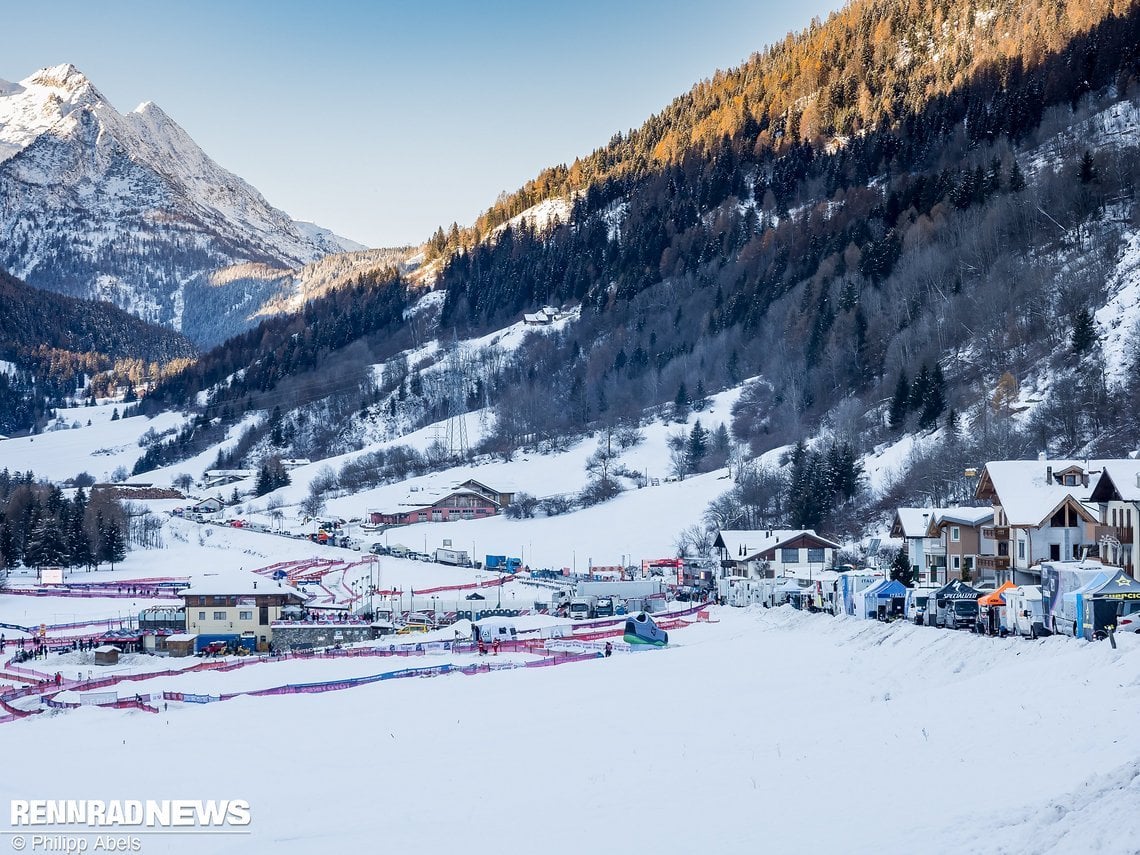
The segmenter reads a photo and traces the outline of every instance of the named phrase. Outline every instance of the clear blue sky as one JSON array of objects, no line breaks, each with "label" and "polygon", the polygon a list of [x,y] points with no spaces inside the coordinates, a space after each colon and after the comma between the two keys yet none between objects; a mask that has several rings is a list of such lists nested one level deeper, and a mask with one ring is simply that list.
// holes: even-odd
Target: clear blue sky
[{"label": "clear blue sky", "polygon": [[438,225],[470,223],[503,190],[513,190],[551,164],[568,162],[605,143],[615,131],[635,127],[697,81],[739,63],[753,52],[841,6],[840,0],[708,0],[582,0],[578,2],[425,0],[402,2],[197,0],[193,3],[111,0],[56,0],[8,4],[0,27],[0,77],[18,81],[42,66],[71,62],[123,113],[148,100],[156,102],[220,164],[255,185],[276,207],[373,246],[420,242]]}]

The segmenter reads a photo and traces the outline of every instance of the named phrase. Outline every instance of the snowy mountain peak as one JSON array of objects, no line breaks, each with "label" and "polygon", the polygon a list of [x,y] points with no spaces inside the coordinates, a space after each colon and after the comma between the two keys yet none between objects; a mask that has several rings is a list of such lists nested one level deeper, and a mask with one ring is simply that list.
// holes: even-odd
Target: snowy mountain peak
[{"label": "snowy mountain peak", "polygon": [[[196,334],[182,325],[188,299],[212,300],[211,290],[202,287],[213,271],[251,261],[293,270],[351,245],[326,230],[297,224],[283,212],[271,206],[255,188],[214,162],[180,126],[151,100],[121,115],[73,64],[43,68],[16,84],[0,83],[0,248],[0,266],[38,287],[106,300],[151,321]],[[208,305],[195,310],[196,318],[230,311],[233,307]]]},{"label": "snowy mountain peak", "polygon": [[36,72],[23,82],[27,85],[36,85],[64,89],[68,91],[77,91],[85,87],[91,87],[90,81],[73,65],[68,63],[42,68]]}]

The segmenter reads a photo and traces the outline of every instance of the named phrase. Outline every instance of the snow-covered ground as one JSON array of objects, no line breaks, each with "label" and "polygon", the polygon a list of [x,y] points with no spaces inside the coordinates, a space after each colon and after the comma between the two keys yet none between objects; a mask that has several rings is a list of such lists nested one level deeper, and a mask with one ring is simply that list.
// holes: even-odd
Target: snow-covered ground
[{"label": "snow-covered ground", "polygon": [[[714,610],[718,622],[678,631],[667,649],[545,668],[389,681],[326,694],[249,697],[205,705],[174,705],[159,714],[87,708],[0,725],[0,755],[14,775],[0,775],[0,801],[21,798],[241,798],[251,803],[251,835],[208,840],[211,853],[374,851],[578,853],[584,848],[647,847],[662,853],[1135,852],[1140,834],[1137,709],[1140,704],[1140,637],[1122,638],[1119,650],[1058,637],[1035,643],[782,610]],[[168,679],[210,692],[325,663],[262,664],[227,674],[203,673]],[[143,837],[143,852],[202,852],[202,841],[188,836]],[[330,680],[370,664],[330,659],[324,672]]]}]

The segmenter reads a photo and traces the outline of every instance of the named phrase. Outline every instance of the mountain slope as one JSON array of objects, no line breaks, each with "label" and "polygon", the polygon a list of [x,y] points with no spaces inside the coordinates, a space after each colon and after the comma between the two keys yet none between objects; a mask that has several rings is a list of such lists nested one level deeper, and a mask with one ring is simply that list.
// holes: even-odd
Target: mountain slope
[{"label": "mountain slope", "polygon": [[[107,300],[149,321],[180,329],[195,338],[196,329],[183,327],[187,286],[228,264],[253,261],[291,269],[343,248],[341,240],[325,230],[299,225],[271,205],[250,185],[217,165],[157,105],[147,102],[129,114],[119,114],[73,65],[43,69],[17,84],[0,84],[0,264],[33,286],[77,296]],[[224,311],[226,307],[214,305],[202,313]]]},{"label": "mountain slope", "polygon": [[165,367],[182,363],[197,354],[193,344],[179,333],[146,322],[107,303],[84,300],[36,289],[0,271],[0,360],[12,364],[12,371],[0,373],[0,434],[29,430],[43,417],[51,404],[76,391],[81,381],[101,372],[115,372],[104,383],[136,383],[157,378]]}]

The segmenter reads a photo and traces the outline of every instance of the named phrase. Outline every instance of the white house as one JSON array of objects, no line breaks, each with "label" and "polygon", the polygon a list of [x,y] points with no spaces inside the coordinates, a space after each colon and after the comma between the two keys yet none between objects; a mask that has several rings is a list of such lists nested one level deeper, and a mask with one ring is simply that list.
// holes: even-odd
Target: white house
[{"label": "white house", "polygon": [[722,576],[735,575],[745,578],[771,578],[787,576],[811,576],[834,566],[835,554],[840,548],[839,544],[818,535],[812,530],[726,530],[718,532],[714,545],[720,552]]},{"label": "white house", "polygon": [[1131,575],[1135,575],[1135,560],[1140,551],[1140,539],[1136,536],[1140,530],[1140,460],[1127,459],[1104,461],[1101,473],[1093,483],[1089,499],[1098,505],[1100,512],[1100,524],[1097,528],[1096,535],[1101,558],[1111,564],[1120,566]]},{"label": "white house", "polygon": [[1090,492],[1090,478],[1098,477],[1109,460],[1049,460],[1042,456],[1036,461],[990,461],[982,470],[976,492],[977,498],[991,501],[994,513],[994,525],[982,529],[983,535],[995,542],[996,554],[978,558],[982,573],[993,575],[996,585],[1009,580],[1016,585],[1040,584],[1040,562],[1080,559],[1085,552],[1096,546],[1096,530],[1100,510],[1084,503]]}]

